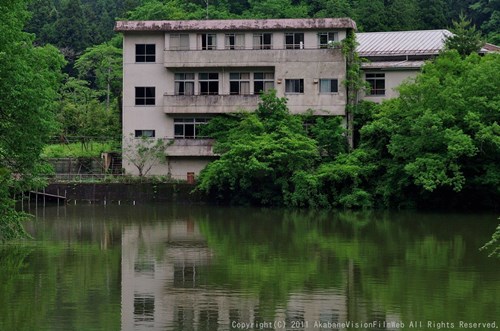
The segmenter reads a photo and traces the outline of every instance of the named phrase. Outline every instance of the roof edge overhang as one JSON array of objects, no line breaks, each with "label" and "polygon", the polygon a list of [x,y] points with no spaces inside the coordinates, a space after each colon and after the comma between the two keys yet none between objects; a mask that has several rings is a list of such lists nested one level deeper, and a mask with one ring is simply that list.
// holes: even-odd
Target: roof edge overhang
[{"label": "roof edge overhang", "polygon": [[271,30],[328,29],[356,29],[356,23],[350,18],[313,18],[309,19],[253,19],[255,20],[243,19],[215,20],[177,20],[155,21],[117,21],[114,30],[118,32],[148,31],[167,32],[194,31],[237,31],[260,30]]}]

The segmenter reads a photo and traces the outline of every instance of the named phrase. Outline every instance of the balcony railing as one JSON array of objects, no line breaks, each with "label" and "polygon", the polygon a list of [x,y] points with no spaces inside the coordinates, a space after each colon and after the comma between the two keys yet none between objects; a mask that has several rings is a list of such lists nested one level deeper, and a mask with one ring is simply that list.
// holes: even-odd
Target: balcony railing
[{"label": "balcony railing", "polygon": [[342,52],[338,49],[276,49],[264,50],[245,49],[241,50],[164,50],[164,66],[170,68],[184,68],[207,67],[240,67],[244,66],[267,67],[274,67],[276,63],[299,62],[304,62],[343,61]]},{"label": "balcony railing", "polygon": [[168,156],[176,157],[183,157],[194,156],[198,157],[203,156],[208,156],[206,157],[214,156],[213,149],[214,139],[191,139],[165,138],[165,141],[168,147],[167,146],[166,152]]},{"label": "balcony railing", "polygon": [[164,112],[169,114],[214,113],[232,113],[242,111],[252,111],[256,109],[260,100],[259,95],[189,95],[164,95]]}]

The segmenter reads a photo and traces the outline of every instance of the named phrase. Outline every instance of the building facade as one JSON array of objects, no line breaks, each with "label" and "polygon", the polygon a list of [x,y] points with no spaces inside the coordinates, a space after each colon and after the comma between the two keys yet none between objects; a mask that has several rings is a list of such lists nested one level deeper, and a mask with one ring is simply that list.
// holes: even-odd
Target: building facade
[{"label": "building facade", "polygon": [[[287,98],[290,111],[296,114],[310,111],[319,116],[344,115],[347,96],[341,81],[345,80],[346,62],[339,47],[331,47],[346,37],[347,32],[356,28],[354,21],[347,18],[335,19],[224,20],[188,21],[118,21],[115,30],[123,33],[123,148],[133,149],[134,141],[141,137],[151,137],[160,138],[167,142],[167,163],[154,165],[148,174],[155,175],[168,175],[174,178],[185,179],[197,174],[214,158],[212,147],[213,141],[202,136],[199,129],[215,115],[256,110],[260,94],[274,88],[278,96]],[[138,174],[138,168],[124,156],[123,165],[127,173]]]},{"label": "building facade", "polygon": [[437,56],[444,48],[444,43],[447,37],[452,35],[450,31],[446,30],[425,30],[421,31],[372,32],[368,33],[357,33],[357,40],[359,44],[357,48],[358,55],[366,60],[362,65],[363,75],[370,88],[362,94],[362,98],[367,101],[380,102],[384,99],[398,97],[397,87],[406,80],[414,78],[420,71],[425,62]]}]

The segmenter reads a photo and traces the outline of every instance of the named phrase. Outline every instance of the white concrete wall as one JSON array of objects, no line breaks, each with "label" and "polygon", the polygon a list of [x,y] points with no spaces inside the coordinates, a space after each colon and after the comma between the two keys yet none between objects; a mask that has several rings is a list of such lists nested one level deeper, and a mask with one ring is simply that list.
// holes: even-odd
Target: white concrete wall
[{"label": "white concrete wall", "polygon": [[[318,49],[317,31],[304,30],[305,42],[303,50],[284,50],[284,36],[287,31],[279,32],[273,31],[273,50],[253,50],[253,31],[245,32],[245,45],[248,50],[224,50],[225,32],[217,32],[217,42],[218,50],[210,51],[198,51],[198,33],[190,32],[190,48],[195,50],[191,54],[196,63],[186,68],[188,60],[185,55],[174,60],[169,57],[181,53],[169,51],[170,34],[162,32],[129,32],[124,34],[123,91],[123,123],[124,149],[127,145],[125,140],[134,135],[135,130],[155,130],[155,138],[174,138],[174,117],[205,117],[209,114],[227,111],[227,107],[220,111],[213,107],[204,109],[197,107],[194,114],[192,107],[186,108],[185,113],[179,106],[173,113],[165,110],[165,95],[173,95],[175,89],[174,76],[176,72],[219,72],[219,94],[229,94],[229,72],[252,72],[275,71],[275,87],[279,97],[287,97],[289,108],[292,113],[301,113],[314,109],[318,115],[344,115],[346,95],[342,82],[345,78],[345,61],[339,49],[332,50]],[[176,156],[169,158],[169,162],[155,165],[148,175],[170,175],[174,178],[185,179],[187,172],[199,173],[208,163],[210,158]],[[155,106],[135,106],[135,86],[155,86]],[[135,44],[156,44],[156,61],[152,63],[135,63]],[[323,78],[337,79],[339,83],[339,93],[319,94],[319,81]],[[285,94],[285,79],[304,79],[304,94]],[[124,157],[122,164],[127,174],[138,174],[137,168]],[[269,53],[258,62],[252,60],[258,51]],[[213,61],[216,53],[223,62],[207,64]],[[338,31],[339,39],[345,38],[345,31]],[[195,82],[195,91],[199,88],[199,84]],[[237,112],[240,107],[234,107]]]},{"label": "white concrete wall", "polygon": [[362,99],[368,101],[376,102],[378,103],[386,99],[394,98],[400,96],[396,88],[400,85],[405,81],[413,79],[421,71],[412,69],[414,70],[389,71],[379,70],[366,70],[364,74],[364,78],[366,79],[366,73],[385,73],[385,95],[362,95]]}]

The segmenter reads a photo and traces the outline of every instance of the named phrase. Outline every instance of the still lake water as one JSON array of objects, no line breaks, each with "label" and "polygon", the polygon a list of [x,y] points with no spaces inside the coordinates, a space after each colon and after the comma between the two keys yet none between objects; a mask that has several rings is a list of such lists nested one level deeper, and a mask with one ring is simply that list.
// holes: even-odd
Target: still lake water
[{"label": "still lake water", "polygon": [[[35,212],[36,220],[25,225],[35,239],[15,244],[0,245],[0,330],[106,330],[356,330],[431,330],[464,329],[484,330],[500,327],[500,262],[477,250],[490,238],[498,222],[495,214],[427,214],[410,212],[388,213],[316,212],[245,208],[165,205],[157,206],[74,206],[38,208]],[[467,323],[496,323],[471,325]]]}]

